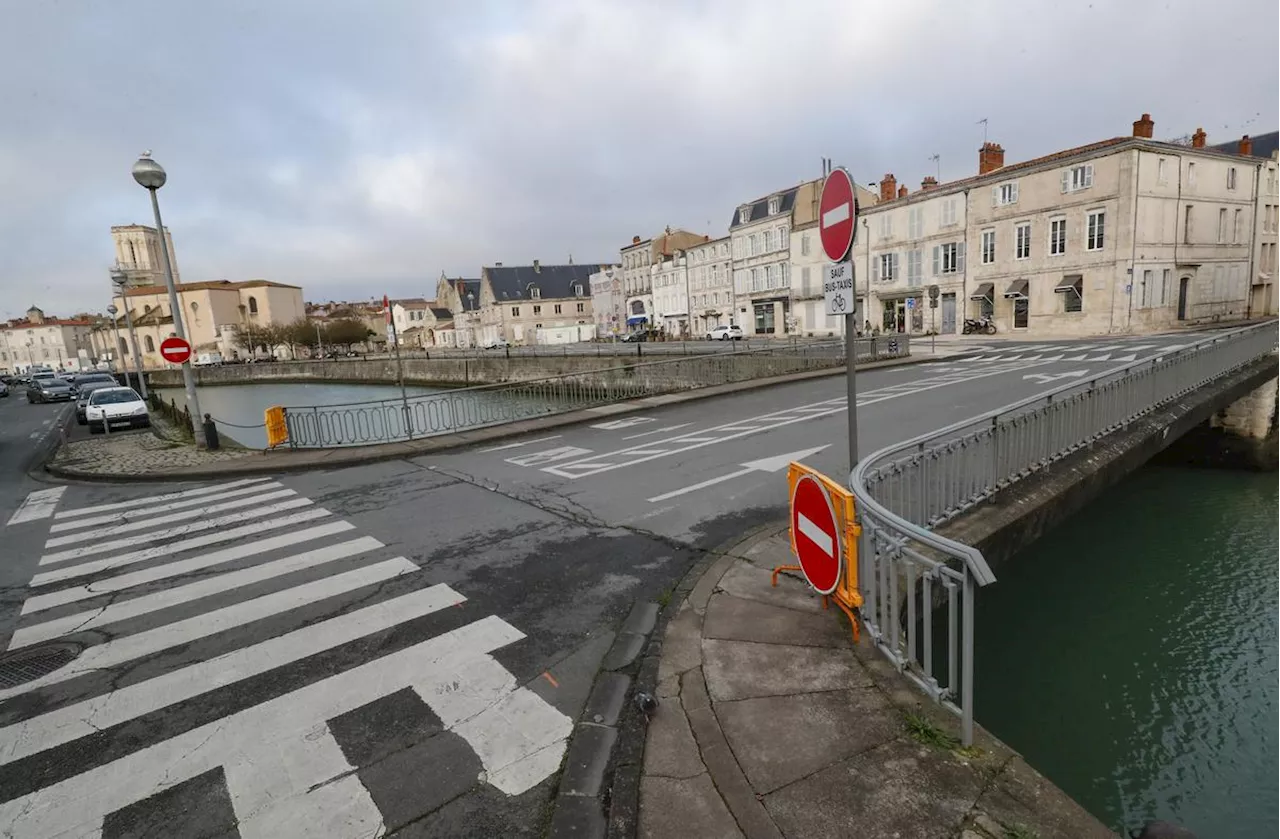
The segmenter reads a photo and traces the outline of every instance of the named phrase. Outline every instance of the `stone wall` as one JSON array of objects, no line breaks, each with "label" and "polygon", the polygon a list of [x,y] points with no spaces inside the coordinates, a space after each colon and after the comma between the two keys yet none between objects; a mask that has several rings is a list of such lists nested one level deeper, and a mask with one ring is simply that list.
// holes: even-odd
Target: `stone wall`
[{"label": "stone wall", "polygon": [[1195,427],[1162,453],[1157,461],[1164,464],[1248,470],[1275,471],[1280,468],[1280,440],[1277,436],[1278,379],[1273,378],[1214,414],[1205,422]]}]

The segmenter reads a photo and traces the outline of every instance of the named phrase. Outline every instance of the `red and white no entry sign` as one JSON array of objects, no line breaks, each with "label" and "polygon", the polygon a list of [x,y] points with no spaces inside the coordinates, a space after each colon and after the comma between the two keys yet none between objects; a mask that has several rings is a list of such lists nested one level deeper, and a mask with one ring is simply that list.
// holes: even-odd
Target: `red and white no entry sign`
[{"label": "red and white no entry sign", "polygon": [[848,172],[842,168],[835,168],[827,175],[823,185],[819,205],[819,231],[824,253],[830,262],[837,263],[844,261],[848,255],[853,243],[857,213],[854,185]]},{"label": "red and white no entry sign", "polygon": [[817,479],[810,475],[804,475],[797,480],[791,498],[791,527],[798,560],[806,579],[817,592],[825,595],[834,592],[840,580],[843,561],[842,539],[834,510],[827,491]]},{"label": "red and white no entry sign", "polygon": [[166,339],[160,344],[160,353],[165,360],[177,364],[185,363],[191,356],[191,346],[185,339],[174,336]]}]

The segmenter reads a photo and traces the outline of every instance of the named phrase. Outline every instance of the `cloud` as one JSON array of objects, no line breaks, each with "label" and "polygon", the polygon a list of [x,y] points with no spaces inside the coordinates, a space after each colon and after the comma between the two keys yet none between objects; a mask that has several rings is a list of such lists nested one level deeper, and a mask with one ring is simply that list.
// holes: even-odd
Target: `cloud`
[{"label": "cloud", "polygon": [[932,171],[938,153],[944,179],[973,173],[984,119],[1012,162],[1120,133],[1143,111],[1153,113],[1159,138],[1187,134],[1200,124],[1218,141],[1277,126],[1276,3],[1265,0],[1226,0],[1212,11],[1188,0],[1100,0],[1079,4],[977,0],[961,4],[811,0],[791,4],[712,0],[470,2],[387,0],[361,7],[333,0],[176,4],[154,0],[13,4],[0,40],[0,250],[0,315],[13,316],[35,301],[50,309],[99,309],[106,303],[111,224],[150,221],[148,201],[127,172],[138,152],[150,147],[171,174],[161,199],[185,279],[263,277],[302,284],[311,299],[430,293],[440,271],[474,276],[483,263],[616,260],[619,245],[672,224],[721,235],[737,203],[818,174],[820,157],[833,157],[866,183],[891,172],[910,186]]}]

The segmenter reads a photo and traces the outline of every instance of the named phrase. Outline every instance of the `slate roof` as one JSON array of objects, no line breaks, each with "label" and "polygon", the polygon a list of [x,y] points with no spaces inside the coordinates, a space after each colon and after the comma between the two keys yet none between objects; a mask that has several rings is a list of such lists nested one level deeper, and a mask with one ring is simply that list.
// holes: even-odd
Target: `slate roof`
[{"label": "slate roof", "polygon": [[[1260,158],[1270,158],[1280,147],[1280,131],[1273,131],[1268,133],[1251,137],[1252,143],[1251,157]],[[1213,149],[1232,154],[1238,154],[1239,146],[1239,140],[1234,140],[1230,142],[1209,146]]]},{"label": "slate roof", "polygon": [[452,313],[448,308],[433,306],[428,307],[435,318],[441,321],[450,320],[454,317]]},{"label": "slate roof", "polygon": [[[752,224],[768,217],[768,208],[769,200],[774,197],[780,197],[778,216],[790,213],[794,205],[796,195],[800,187],[797,185],[782,191],[771,193],[764,197],[748,203],[751,207],[750,217],[746,224]],[[743,205],[740,205],[734,209],[729,229],[731,231],[743,225],[739,221],[739,211]]]},{"label": "slate roof", "polygon": [[[453,287],[458,295],[460,302],[463,311],[477,311],[480,307],[480,279],[463,278],[447,279],[448,283]],[[475,296],[470,302],[467,297],[468,292]]]},{"label": "slate roof", "polygon": [[563,265],[542,265],[537,269],[533,266],[518,266],[486,267],[482,269],[483,278],[487,279],[497,302],[532,299],[530,285],[538,289],[541,299],[571,298],[576,296],[573,288],[575,284],[581,285],[583,298],[590,295],[589,277],[602,268],[600,263]]}]

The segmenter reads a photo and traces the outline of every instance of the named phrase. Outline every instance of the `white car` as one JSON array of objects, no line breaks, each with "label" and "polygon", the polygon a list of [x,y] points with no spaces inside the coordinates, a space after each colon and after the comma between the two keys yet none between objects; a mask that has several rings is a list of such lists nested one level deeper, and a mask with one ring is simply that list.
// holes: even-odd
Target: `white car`
[{"label": "white car", "polygon": [[709,331],[706,335],[707,340],[742,340],[744,336],[743,331],[740,326],[734,325],[720,325]]},{"label": "white car", "polygon": [[130,387],[109,387],[95,390],[90,394],[85,410],[86,418],[90,433],[95,434],[122,427],[132,428],[147,427],[151,424],[147,405],[139,394]]}]

